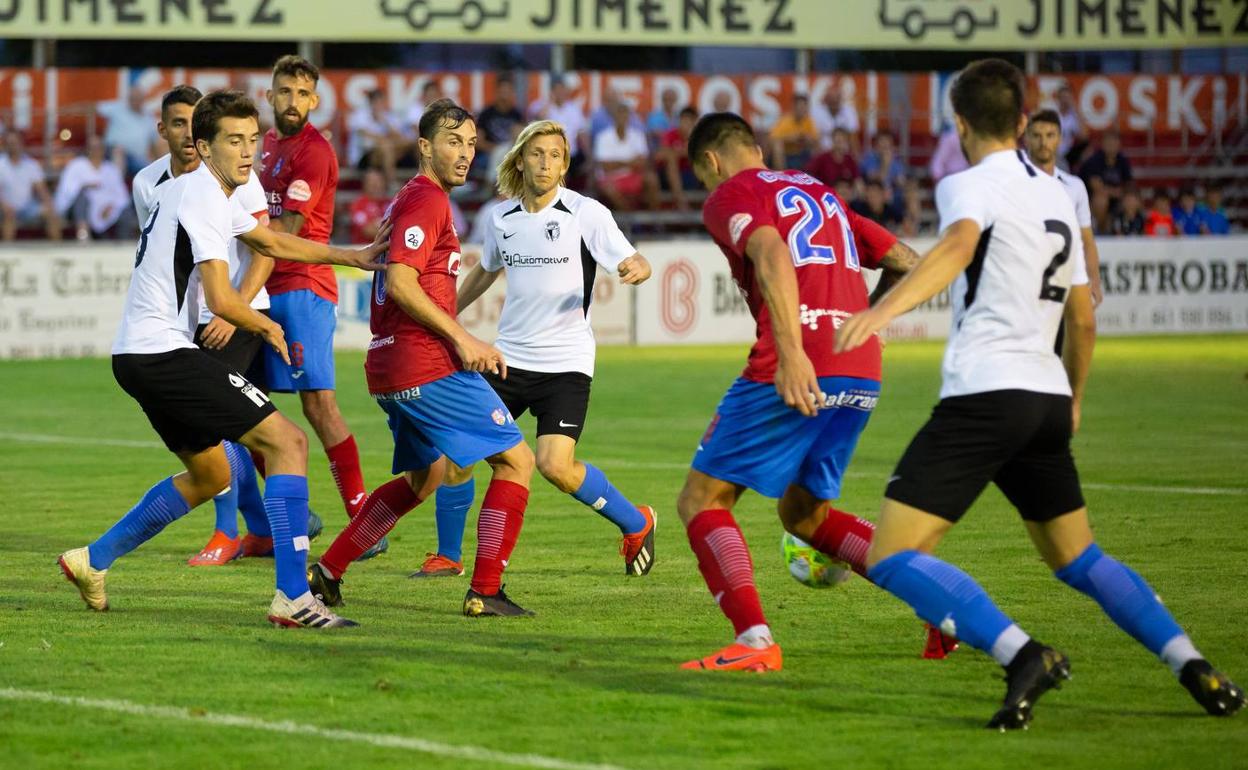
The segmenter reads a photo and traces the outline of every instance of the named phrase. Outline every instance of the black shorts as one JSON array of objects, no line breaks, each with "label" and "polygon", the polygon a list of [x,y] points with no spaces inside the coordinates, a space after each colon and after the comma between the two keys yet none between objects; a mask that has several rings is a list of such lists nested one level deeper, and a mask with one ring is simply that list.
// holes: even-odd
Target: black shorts
[{"label": "black shorts", "polygon": [[509,368],[506,381],[488,371],[484,377],[503,402],[513,417],[518,418],[528,409],[537,420],[537,435],[560,434],[579,440],[587,414],[592,378],[580,372],[545,373]]},{"label": "black shorts", "polygon": [[1070,448],[1072,397],[1017,390],[1002,390],[941,399],[929,420],[910,443],[887,486],[885,497],[956,523],[990,482],[994,482],[1027,521],[1045,522],[1085,506]]},{"label": "black shorts", "polygon": [[243,376],[200,350],[187,348],[159,354],[122,354],[112,356],[113,373],[120,386],[139,403],[154,428],[169,449],[174,452],[199,452],[226,440],[235,441],[277,410],[266,395]]},{"label": "black shorts", "polygon": [[[262,372],[263,358],[259,355],[264,344],[263,338],[255,333],[236,328],[226,346],[220,349],[209,349],[202,346],[202,336],[207,324],[198,324],[193,342],[211,357],[220,361],[233,371],[242,373],[253,382],[264,382],[263,378],[257,375]],[[256,311],[268,317],[269,313],[267,309]]]}]

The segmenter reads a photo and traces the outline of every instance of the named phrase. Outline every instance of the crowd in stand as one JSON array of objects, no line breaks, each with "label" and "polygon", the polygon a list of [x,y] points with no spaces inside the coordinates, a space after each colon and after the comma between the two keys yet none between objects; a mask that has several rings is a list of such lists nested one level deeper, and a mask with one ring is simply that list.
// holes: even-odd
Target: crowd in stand
[{"label": "crowd in stand", "polygon": [[[493,101],[478,114],[478,151],[468,190],[478,193],[469,206],[490,197],[498,163],[527,120],[552,119],[564,125],[573,141],[569,185],[599,197],[617,212],[668,210],[691,213],[699,207],[703,194],[689,163],[685,144],[700,113],[680,102],[676,90],[663,90],[653,111],[643,117],[613,90],[605,90],[600,106],[587,115],[567,82],[555,77],[547,96],[523,107],[510,74],[497,77]],[[913,169],[899,151],[895,135],[881,130],[865,141],[855,106],[833,87],[815,104],[804,94],[795,94],[769,130],[758,132],[767,162],[774,168],[800,169],[833,186],[855,211],[906,237],[930,233],[934,217],[924,215],[931,185],[967,166],[952,128],[942,133],[926,169]],[[102,137],[88,136],[83,153],[63,167],[54,190],[49,190],[43,166],[26,154],[21,132],[6,131],[0,162],[0,236],[11,241],[20,228],[59,240],[67,224],[78,238],[132,237],[137,227],[129,200],[127,179],[160,154],[154,116],[146,114],[137,88],[124,99],[98,104],[96,113],[107,122]],[[1095,233],[1106,235],[1177,235],[1226,234],[1230,228],[1220,189],[1140,189],[1134,185],[1132,169],[1116,130],[1103,131],[1094,144],[1083,126],[1069,88],[1058,90],[1062,167],[1081,176],[1088,188]],[[401,115],[390,110],[385,91],[368,92],[366,102],[346,116],[342,161],[361,177],[360,193],[339,207],[348,211],[351,240],[369,241],[388,199],[416,167],[416,126],[426,105],[442,96],[437,80],[426,82],[419,100]],[[721,91],[712,109],[729,110],[729,97]]]}]

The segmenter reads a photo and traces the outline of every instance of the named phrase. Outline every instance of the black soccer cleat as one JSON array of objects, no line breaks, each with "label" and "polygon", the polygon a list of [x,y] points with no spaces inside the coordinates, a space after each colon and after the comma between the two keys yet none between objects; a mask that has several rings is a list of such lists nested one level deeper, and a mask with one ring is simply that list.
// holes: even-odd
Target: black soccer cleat
[{"label": "black soccer cleat", "polygon": [[523,608],[508,598],[502,588],[494,595],[487,595],[479,593],[469,588],[463,602],[463,614],[468,617],[501,616],[535,616],[535,612]]},{"label": "black soccer cleat", "polygon": [[1180,671],[1179,680],[1192,696],[1211,716],[1230,716],[1245,705],[1245,695],[1243,690],[1203,659],[1197,658],[1187,662]]},{"label": "black soccer cleat", "polygon": [[986,728],[1002,730],[1027,729],[1032,715],[1032,708],[1041,695],[1051,689],[1060,688],[1062,681],[1070,679],[1070,663],[1064,654],[1030,639],[1006,668],[1007,692],[1002,706],[987,724]]},{"label": "black soccer cleat", "polygon": [[329,607],[344,606],[341,592],[342,579],[334,579],[326,568],[325,569],[318,561],[309,568],[307,575],[310,590],[314,597]]}]

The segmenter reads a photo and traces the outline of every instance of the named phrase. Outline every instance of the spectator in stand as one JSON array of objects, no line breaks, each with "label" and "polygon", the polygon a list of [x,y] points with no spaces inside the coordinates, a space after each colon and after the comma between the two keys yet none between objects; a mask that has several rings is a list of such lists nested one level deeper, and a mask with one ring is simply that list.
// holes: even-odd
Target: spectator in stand
[{"label": "spectator in stand", "polygon": [[54,198],[54,206],[61,218],[72,217],[78,240],[88,240],[93,233],[96,237],[104,237],[110,233],[124,214],[133,215],[128,188],[119,167],[107,159],[104,142],[96,135],[87,139],[86,153],[71,160],[62,172]]},{"label": "spectator in stand", "polygon": [[1121,137],[1115,129],[1108,129],[1101,136],[1101,148],[1088,157],[1079,168],[1079,174],[1092,192],[1098,184],[1105,186],[1111,200],[1111,205],[1121,199],[1124,186],[1132,181],[1133,176],[1129,161],[1121,151]]},{"label": "spectator in stand", "polygon": [[840,83],[832,83],[825,92],[822,101],[811,108],[812,117],[820,137],[820,146],[826,149],[831,146],[834,139],[834,132],[839,129],[846,131],[849,138],[849,145],[852,152],[856,145],[856,139],[860,126],[857,110],[851,102],[845,99]]},{"label": "spectator in stand", "polygon": [[[1107,190],[1103,187],[1097,187],[1091,191],[1089,198],[1089,213],[1091,221],[1091,228],[1094,235],[1109,235],[1112,230],[1112,211],[1113,207]],[[1092,295],[1095,297],[1100,294],[1099,290]],[[1098,286],[1094,282],[1092,286]]]},{"label": "spectator in stand", "polygon": [[843,205],[849,206],[858,198],[854,183],[848,180],[842,179],[836,182],[832,185],[837,196],[841,200]]},{"label": "spectator in stand", "polygon": [[1226,210],[1222,203],[1222,189],[1217,186],[1211,186],[1207,189],[1205,202],[1201,204],[1199,208],[1201,219],[1201,232],[1205,234],[1218,235],[1228,235],[1230,231],[1229,218]]},{"label": "spectator in stand", "polygon": [[1079,161],[1088,144],[1087,135],[1081,121],[1073,91],[1068,84],[1063,83],[1056,93],[1060,120],[1061,137],[1058,149],[1058,158],[1069,170],[1078,170]]},{"label": "spectator in stand", "polygon": [[[524,124],[524,117],[517,105],[515,82],[509,73],[501,73],[496,78],[494,99],[490,106],[486,107],[477,117],[478,136],[476,157],[478,165],[482,162],[488,165],[492,155],[498,146],[505,145],[510,148],[515,126]],[[484,176],[493,179],[494,169],[490,168]]]},{"label": "spectator in stand", "polygon": [[582,106],[572,99],[571,87],[565,79],[559,76],[552,76],[550,95],[547,99],[539,100],[529,106],[529,121],[543,119],[555,121],[563,126],[572,145],[571,150],[572,155],[568,178],[575,177],[584,162],[590,139],[587,135],[588,126]]},{"label": "spectator in stand", "polygon": [[1119,207],[1113,218],[1111,233],[1118,236],[1135,236],[1144,235],[1145,219],[1139,194],[1134,188],[1128,187],[1124,191]]},{"label": "spectator in stand", "polygon": [[370,168],[365,171],[362,181],[361,194],[349,205],[350,229],[351,242],[357,244],[370,244],[378,231],[390,201],[387,191],[387,181],[381,171],[375,168]]},{"label": "spectator in stand", "polygon": [[1183,235],[1201,235],[1201,216],[1198,210],[1195,192],[1190,188],[1185,187],[1180,192],[1177,204],[1172,207],[1172,217],[1176,230],[1176,234]]},{"label": "spectator in stand", "polygon": [[443,94],[440,83],[435,79],[430,78],[423,86],[420,101],[410,106],[405,117],[404,134],[413,142],[419,133],[419,121],[428,105],[442,98]]},{"label": "spectator in stand", "polygon": [[732,100],[731,95],[728,91],[718,90],[712,98],[712,112],[725,112],[732,111]]},{"label": "spectator in stand", "polygon": [[810,113],[808,95],[798,93],[793,96],[791,109],[780,117],[774,125],[770,133],[772,145],[772,156],[774,167],[778,169],[802,168],[808,163],[819,145],[819,134]]},{"label": "spectator in stand", "polygon": [[594,111],[590,117],[589,131],[591,136],[596,137],[602,132],[613,126],[616,107],[622,104],[629,109],[629,127],[638,129],[645,135],[646,127],[640,116],[633,110],[631,104],[625,101],[614,88],[608,87],[603,93],[601,106]]},{"label": "spectator in stand", "polygon": [[870,178],[865,182],[864,197],[851,204],[851,208],[860,215],[865,217],[890,230],[899,227],[903,221],[903,214],[890,200],[884,186],[878,179]]},{"label": "spectator in stand", "polygon": [[805,168],[806,172],[828,185],[834,187],[838,181],[846,180],[856,184],[861,175],[857,161],[853,157],[850,146],[850,135],[847,130],[839,127],[833,130],[830,149],[820,153],[812,158]]},{"label": "spectator in stand", "polygon": [[39,163],[25,152],[23,136],[20,131],[14,129],[4,132],[4,153],[0,155],[0,239],[7,241],[15,240],[19,225],[34,226],[42,224],[49,240],[61,240],[61,224],[45,181],[43,169]]},{"label": "spectator in stand", "polygon": [[678,122],[675,127],[666,131],[662,134],[656,158],[659,166],[663,170],[667,188],[672,194],[675,205],[678,210],[687,211],[690,207],[685,191],[689,189],[697,189],[700,184],[693,172],[687,151],[687,141],[698,119],[697,110],[687,107],[680,110]]},{"label": "spectator in stand", "polygon": [[1175,235],[1177,231],[1172,216],[1170,197],[1164,190],[1157,190],[1150,210],[1145,219],[1143,231],[1144,235],[1152,237],[1169,237]]},{"label": "spectator in stand", "polygon": [[901,233],[904,237],[911,238],[920,235],[923,229],[922,222],[922,208],[919,183],[917,179],[912,177],[906,179],[903,194],[903,222],[901,228]]},{"label": "spectator in stand", "polygon": [[653,141],[660,146],[663,138],[667,133],[679,127],[681,110],[678,104],[679,95],[675,89],[668,88],[663,90],[660,98],[661,102],[648,116],[646,122],[646,131]]},{"label": "spectator in stand", "polygon": [[113,153],[113,160],[124,172],[127,177],[132,176],[149,164],[157,156],[152,152],[159,139],[156,125],[158,121],[154,115],[145,114],[143,108],[144,94],[132,86],[128,91],[126,99],[99,103],[96,112],[107,120],[107,127],[103,140],[109,152]]},{"label": "spectator in stand", "polygon": [[866,179],[876,179],[883,184],[886,194],[896,207],[901,207],[904,188],[908,173],[903,162],[896,154],[894,137],[889,131],[883,131],[874,136],[872,149],[865,154],[860,165],[861,174]]},{"label": "spectator in stand", "polygon": [[353,112],[348,119],[347,126],[349,131],[348,148],[348,164],[359,169],[373,168],[382,170],[385,185],[394,186],[397,180],[396,165],[401,157],[408,154],[411,144],[404,134],[402,123],[388,110],[384,91],[377,89],[368,92],[366,103]]},{"label": "spectator in stand", "polygon": [[948,176],[970,168],[955,127],[951,125],[942,132],[929,163],[929,170],[933,185]]},{"label": "spectator in stand", "polygon": [[614,108],[612,125],[594,137],[593,152],[596,170],[597,190],[614,210],[634,210],[643,199],[649,209],[658,209],[658,180],[650,160],[649,148],[643,131],[630,123],[632,111],[626,103],[619,101]]}]

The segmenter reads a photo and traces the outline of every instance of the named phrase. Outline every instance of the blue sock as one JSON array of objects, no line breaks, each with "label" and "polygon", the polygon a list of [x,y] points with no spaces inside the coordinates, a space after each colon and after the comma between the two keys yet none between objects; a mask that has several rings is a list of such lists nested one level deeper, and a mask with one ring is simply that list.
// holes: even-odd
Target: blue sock
[{"label": "blue sock", "polygon": [[257,475],[254,463],[247,449],[231,442],[226,442],[227,455],[230,456],[232,472],[232,486],[237,489],[238,497],[237,505],[242,514],[249,533],[264,537],[271,537],[271,531],[257,479]]},{"label": "blue sock", "polygon": [[1075,560],[1055,573],[1059,579],[1095,600],[1115,623],[1159,658],[1169,642],[1185,635],[1182,630],[1157,597],[1154,591],[1140,576],[1127,566],[1106,555],[1094,542]]},{"label": "blue sock", "polygon": [[588,463],[584,463],[586,471],[584,480],[580,488],[572,494],[575,499],[591,508],[618,526],[623,534],[632,534],[640,531],[647,525],[643,514],[613,486],[599,469]]},{"label": "blue sock", "polygon": [[237,456],[240,452],[238,447],[230,441],[224,441],[224,450],[231,469],[230,486],[223,492],[213,497],[215,512],[215,529],[233,538],[238,538],[237,516],[238,514],[239,496],[238,482],[242,468],[238,463]]},{"label": "blue sock", "polygon": [[306,563],[309,544],[307,536],[308,504],[309,497],[307,479],[303,476],[283,474],[267,477],[264,504],[273,537],[276,578],[276,587],[291,599],[297,598],[309,590],[306,575]]},{"label": "blue sock", "polygon": [[983,589],[969,576],[957,568],[932,556],[910,550],[900,552],[878,563],[867,572],[868,579],[908,603],[919,617],[976,648],[993,654],[993,645],[1013,623],[995,605]]},{"label": "blue sock", "polygon": [[467,481],[459,485],[440,487],[437,491],[435,501],[436,508],[435,513],[438,541],[437,553],[456,562],[462,561],[462,544],[467,516],[475,496],[475,480],[470,476]]},{"label": "blue sock", "polygon": [[171,476],[153,486],[134,507],[89,547],[90,567],[99,570],[108,569],[117,558],[132,551],[157,534],[168,524],[186,514],[189,508],[187,503],[176,489]]}]

